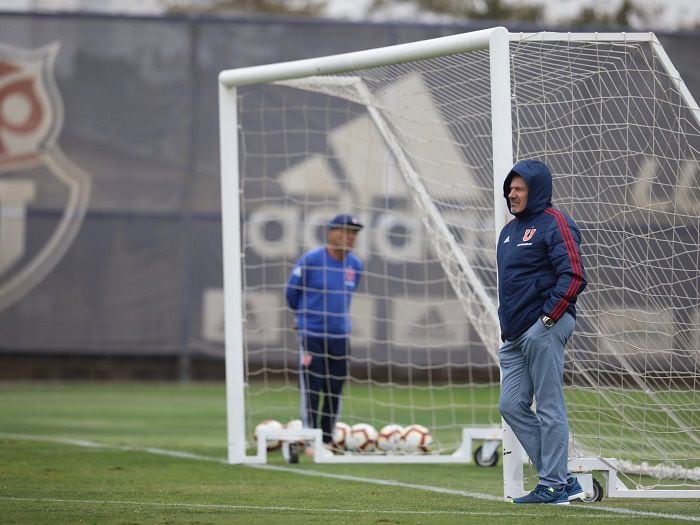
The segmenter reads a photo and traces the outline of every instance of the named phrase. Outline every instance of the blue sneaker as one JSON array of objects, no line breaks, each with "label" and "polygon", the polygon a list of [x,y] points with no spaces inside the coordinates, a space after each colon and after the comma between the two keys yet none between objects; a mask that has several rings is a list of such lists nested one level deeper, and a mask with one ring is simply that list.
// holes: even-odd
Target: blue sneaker
[{"label": "blue sneaker", "polygon": [[562,505],[569,505],[567,494],[564,489],[557,489],[538,484],[534,490],[525,496],[513,499],[513,503],[520,504],[531,504],[538,503]]},{"label": "blue sneaker", "polygon": [[578,500],[583,501],[585,497],[585,493],[581,486],[576,477],[571,477],[567,479],[567,483],[564,489],[567,495],[568,501],[574,501]]}]

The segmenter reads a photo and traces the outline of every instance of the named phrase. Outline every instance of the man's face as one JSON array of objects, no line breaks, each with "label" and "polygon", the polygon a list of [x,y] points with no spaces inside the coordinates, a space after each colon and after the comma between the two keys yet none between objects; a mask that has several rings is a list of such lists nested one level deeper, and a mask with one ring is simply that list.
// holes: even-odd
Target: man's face
[{"label": "man's face", "polygon": [[511,178],[510,185],[510,190],[508,196],[512,213],[514,214],[522,212],[526,208],[528,200],[528,186],[524,179],[520,175],[515,175]]},{"label": "man's face", "polygon": [[328,237],[329,245],[333,248],[345,251],[350,251],[353,249],[359,230],[352,228],[344,228],[333,228],[328,230]]}]

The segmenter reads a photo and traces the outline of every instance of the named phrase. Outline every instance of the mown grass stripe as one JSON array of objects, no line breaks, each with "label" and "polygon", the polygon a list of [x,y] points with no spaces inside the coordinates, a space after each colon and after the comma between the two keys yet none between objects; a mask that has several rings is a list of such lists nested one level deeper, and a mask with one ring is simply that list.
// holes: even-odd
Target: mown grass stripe
[{"label": "mown grass stripe", "polygon": [[[427,510],[377,509],[373,508],[363,509],[318,508],[306,507],[272,506],[221,504],[187,503],[181,502],[148,502],[109,500],[96,500],[53,498],[35,498],[4,496],[0,496],[0,500],[37,503],[99,504],[104,505],[111,505],[190,508],[194,509],[231,510],[246,510],[276,512],[326,513],[371,514],[422,515],[453,515],[476,516],[523,517],[540,517],[541,513],[504,512],[447,510]],[[610,518],[609,514],[581,514],[580,518]],[[624,516],[624,518],[634,518],[634,516]]]},{"label": "mown grass stripe", "polygon": [[[502,502],[502,498],[488,494],[477,493],[428,485],[413,484],[392,480],[386,480],[323,472],[311,470],[269,465],[245,465],[249,468],[280,471],[302,475],[396,487],[400,487],[444,494],[457,495],[478,499]],[[115,445],[80,439],[37,435],[6,433],[0,432],[0,438],[12,439],[24,441],[39,441],[90,448],[142,452],[178,458],[213,462],[221,464],[228,464],[225,459],[200,455],[182,451],[124,445]],[[694,522],[700,522],[700,516],[685,515],[633,510],[619,507],[605,507],[594,504],[580,504],[569,506],[564,508],[585,511],[581,515],[589,518],[595,516],[589,511],[597,511],[617,514],[618,518],[627,517],[645,517]],[[203,504],[153,503],[123,502],[129,504],[176,506],[181,505],[208,505]],[[488,515],[513,516],[521,516],[525,514],[519,513],[483,513]],[[294,510],[295,508],[278,507],[278,510]],[[92,500],[74,500],[76,502],[83,502],[88,503]],[[566,515],[572,518],[576,514]],[[379,510],[372,510],[372,512],[382,512]],[[442,511],[425,511],[437,513]],[[326,509],[315,509],[320,512]],[[253,505],[250,510],[257,509]],[[0,497],[0,499],[9,499],[6,497]],[[310,512],[314,509],[305,509]],[[362,512],[371,512],[366,510]]]}]

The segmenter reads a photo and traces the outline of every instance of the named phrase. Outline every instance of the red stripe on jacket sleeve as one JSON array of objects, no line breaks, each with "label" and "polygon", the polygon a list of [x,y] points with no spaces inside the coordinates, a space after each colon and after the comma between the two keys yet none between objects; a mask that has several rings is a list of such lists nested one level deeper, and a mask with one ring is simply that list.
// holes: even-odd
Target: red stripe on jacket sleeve
[{"label": "red stripe on jacket sleeve", "polygon": [[574,240],[567,222],[562,213],[549,207],[545,212],[554,217],[563,239],[569,260],[573,273],[571,280],[566,292],[560,301],[556,304],[554,308],[549,314],[554,320],[558,320],[566,310],[571,302],[575,297],[583,281],[583,272],[579,254]]}]

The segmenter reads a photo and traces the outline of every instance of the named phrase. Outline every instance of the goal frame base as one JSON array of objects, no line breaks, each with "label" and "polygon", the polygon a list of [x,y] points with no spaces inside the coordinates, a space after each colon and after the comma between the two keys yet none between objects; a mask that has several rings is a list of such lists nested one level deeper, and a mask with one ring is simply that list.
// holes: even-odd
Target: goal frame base
[{"label": "goal frame base", "polygon": [[588,457],[569,458],[569,468],[571,472],[579,473],[590,473],[597,471],[602,473],[605,480],[604,495],[609,498],[662,498],[685,499],[696,499],[700,498],[700,490],[690,489],[631,489],[617,476],[620,471],[618,459],[612,458]]},{"label": "goal frame base", "polygon": [[496,441],[501,429],[497,427],[466,427],[462,429],[462,441],[457,450],[451,454],[407,454],[355,453],[335,454],[325,448],[322,439],[322,430],[306,428],[302,429],[260,429],[257,435],[257,453],[253,456],[244,455],[229,461],[231,463],[266,464],[268,452],[267,443],[271,441],[292,442],[304,441],[310,444],[314,451],[312,458],[314,463],[355,464],[473,464],[473,457],[472,446],[475,439],[484,440],[490,442]]}]

